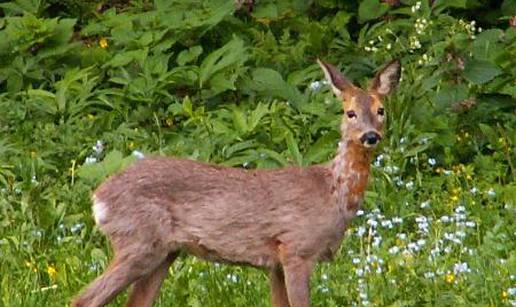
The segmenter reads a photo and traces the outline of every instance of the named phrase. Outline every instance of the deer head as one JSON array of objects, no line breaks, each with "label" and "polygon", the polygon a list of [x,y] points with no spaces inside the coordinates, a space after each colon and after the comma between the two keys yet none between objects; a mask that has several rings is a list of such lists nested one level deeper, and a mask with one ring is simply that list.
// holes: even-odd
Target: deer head
[{"label": "deer head", "polygon": [[380,69],[372,81],[368,90],[366,91],[354,85],[333,66],[324,62],[317,60],[324,72],[326,78],[336,96],[342,100],[344,114],[345,132],[345,138],[350,141],[369,149],[374,148],[379,142],[383,135],[383,125],[385,116],[385,112],[382,101],[385,96],[392,92],[399,82],[401,66],[399,60],[393,60]]}]

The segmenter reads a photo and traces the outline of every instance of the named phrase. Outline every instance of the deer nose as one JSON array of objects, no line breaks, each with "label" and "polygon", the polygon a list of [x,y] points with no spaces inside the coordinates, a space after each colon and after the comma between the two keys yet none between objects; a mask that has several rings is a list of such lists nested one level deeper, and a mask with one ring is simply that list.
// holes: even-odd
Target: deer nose
[{"label": "deer nose", "polygon": [[362,136],[360,139],[361,142],[366,146],[374,146],[380,141],[381,137],[377,132],[371,131],[362,135]]}]

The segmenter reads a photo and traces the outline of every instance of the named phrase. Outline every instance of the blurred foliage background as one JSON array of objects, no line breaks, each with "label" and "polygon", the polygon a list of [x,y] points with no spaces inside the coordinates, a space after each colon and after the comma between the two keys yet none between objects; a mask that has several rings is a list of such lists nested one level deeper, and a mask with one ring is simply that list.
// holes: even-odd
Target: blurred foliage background
[{"label": "blurred foliage background", "polygon": [[[327,0],[187,1],[0,0],[0,301],[3,306],[62,306],[89,281],[102,272],[110,256],[109,245],[93,225],[88,194],[102,179],[144,154],[179,156],[243,168],[265,168],[322,163],[332,158],[339,138],[340,103],[332,96],[315,61],[318,57],[339,67],[354,82],[364,87],[380,65],[394,58],[402,59],[402,80],[396,93],[386,103],[388,122],[387,134],[373,164],[374,177],[366,194],[365,213],[352,226],[335,263],[321,266],[312,282],[314,306],[369,305],[415,306],[424,305],[516,305],[515,213],[516,115],[516,2],[508,0],[349,1]],[[157,304],[161,306],[262,306],[268,303],[266,276],[259,271],[209,264],[193,259],[177,261]],[[374,222],[398,221],[395,227],[376,228]],[[422,216],[428,221],[431,231],[421,231]],[[357,235],[366,224],[369,235]]]}]

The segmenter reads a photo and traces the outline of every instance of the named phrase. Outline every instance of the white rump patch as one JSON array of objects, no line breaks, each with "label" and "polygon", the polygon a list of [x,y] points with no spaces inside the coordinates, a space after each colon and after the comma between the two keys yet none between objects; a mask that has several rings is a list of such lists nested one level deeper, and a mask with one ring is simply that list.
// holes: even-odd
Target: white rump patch
[{"label": "white rump patch", "polygon": [[93,214],[96,224],[100,225],[101,224],[105,222],[106,222],[107,214],[107,207],[105,203],[98,200],[97,200],[95,196],[93,198]]}]

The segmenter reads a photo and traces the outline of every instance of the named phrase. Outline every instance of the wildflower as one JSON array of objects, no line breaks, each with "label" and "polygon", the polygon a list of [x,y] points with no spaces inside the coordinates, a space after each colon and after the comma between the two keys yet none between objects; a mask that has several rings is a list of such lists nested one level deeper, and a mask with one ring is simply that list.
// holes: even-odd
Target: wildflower
[{"label": "wildflower", "polygon": [[399,248],[398,246],[395,246],[391,247],[388,251],[389,253],[393,255],[398,253],[399,252]]},{"label": "wildflower", "polygon": [[425,274],[424,272],[424,277],[428,279],[431,279],[435,277],[435,273],[433,272],[426,272]]},{"label": "wildflower", "polygon": [[432,158],[429,158],[428,160],[428,164],[432,166],[436,165],[436,159]]},{"label": "wildflower", "polygon": [[488,196],[493,197],[497,194],[496,193],[493,188],[490,188],[487,192]]},{"label": "wildflower", "polygon": [[137,150],[134,150],[132,153],[132,155],[138,159],[142,159],[145,158],[144,154],[141,152]]},{"label": "wildflower", "polygon": [[421,1],[417,1],[415,5],[411,7],[412,14],[413,13],[414,13],[418,11],[419,9],[420,11],[421,5]]},{"label": "wildflower", "polygon": [[476,224],[474,221],[468,221],[465,223],[466,227],[473,228],[477,225]]},{"label": "wildflower", "polygon": [[47,268],[47,273],[50,278],[50,279],[54,280],[55,279],[57,275],[57,271],[56,268],[50,265]]},{"label": "wildflower", "polygon": [[359,226],[361,227],[358,227],[357,231],[357,235],[358,237],[362,237],[365,233],[366,231],[365,227]]},{"label": "wildflower", "polygon": [[453,270],[455,275],[458,275],[462,273],[467,273],[471,272],[471,269],[469,267],[467,262],[462,262],[464,263],[458,263],[454,264],[454,266]]},{"label": "wildflower", "polygon": [[410,181],[406,183],[405,186],[407,189],[408,190],[412,190],[413,186],[414,186],[414,182],[412,181]]},{"label": "wildflower", "polygon": [[356,275],[360,277],[364,275],[364,270],[360,268],[357,268],[355,271]]},{"label": "wildflower", "polygon": [[445,280],[446,282],[451,284],[452,283],[455,281],[455,275],[453,273],[449,272],[445,277]]},{"label": "wildflower", "polygon": [[87,165],[94,164],[98,161],[97,160],[95,157],[89,156],[87,158],[86,156],[85,163]]},{"label": "wildflower", "polygon": [[403,223],[403,219],[400,217],[394,217],[392,220],[393,223],[395,224],[399,224]]},{"label": "wildflower", "polygon": [[84,223],[77,223],[75,224],[70,227],[70,231],[75,234],[77,233],[84,227]]},{"label": "wildflower", "polygon": [[357,216],[362,216],[364,213],[364,211],[362,210],[357,210],[356,215]]},{"label": "wildflower", "polygon": [[97,156],[101,155],[104,149],[104,142],[101,140],[97,140],[95,146],[92,147],[93,150]]},{"label": "wildflower", "polygon": [[392,48],[391,42],[390,44],[389,42],[386,46],[386,49],[389,50]]},{"label": "wildflower", "polygon": [[430,203],[428,200],[426,201],[422,203],[421,202],[420,208],[424,209],[429,207],[429,203]]},{"label": "wildflower", "polygon": [[99,41],[99,45],[102,49],[106,49],[108,46],[108,42],[106,38],[102,37]]},{"label": "wildflower", "polygon": [[515,296],[516,294],[516,288],[508,288],[507,291],[509,296]]}]

